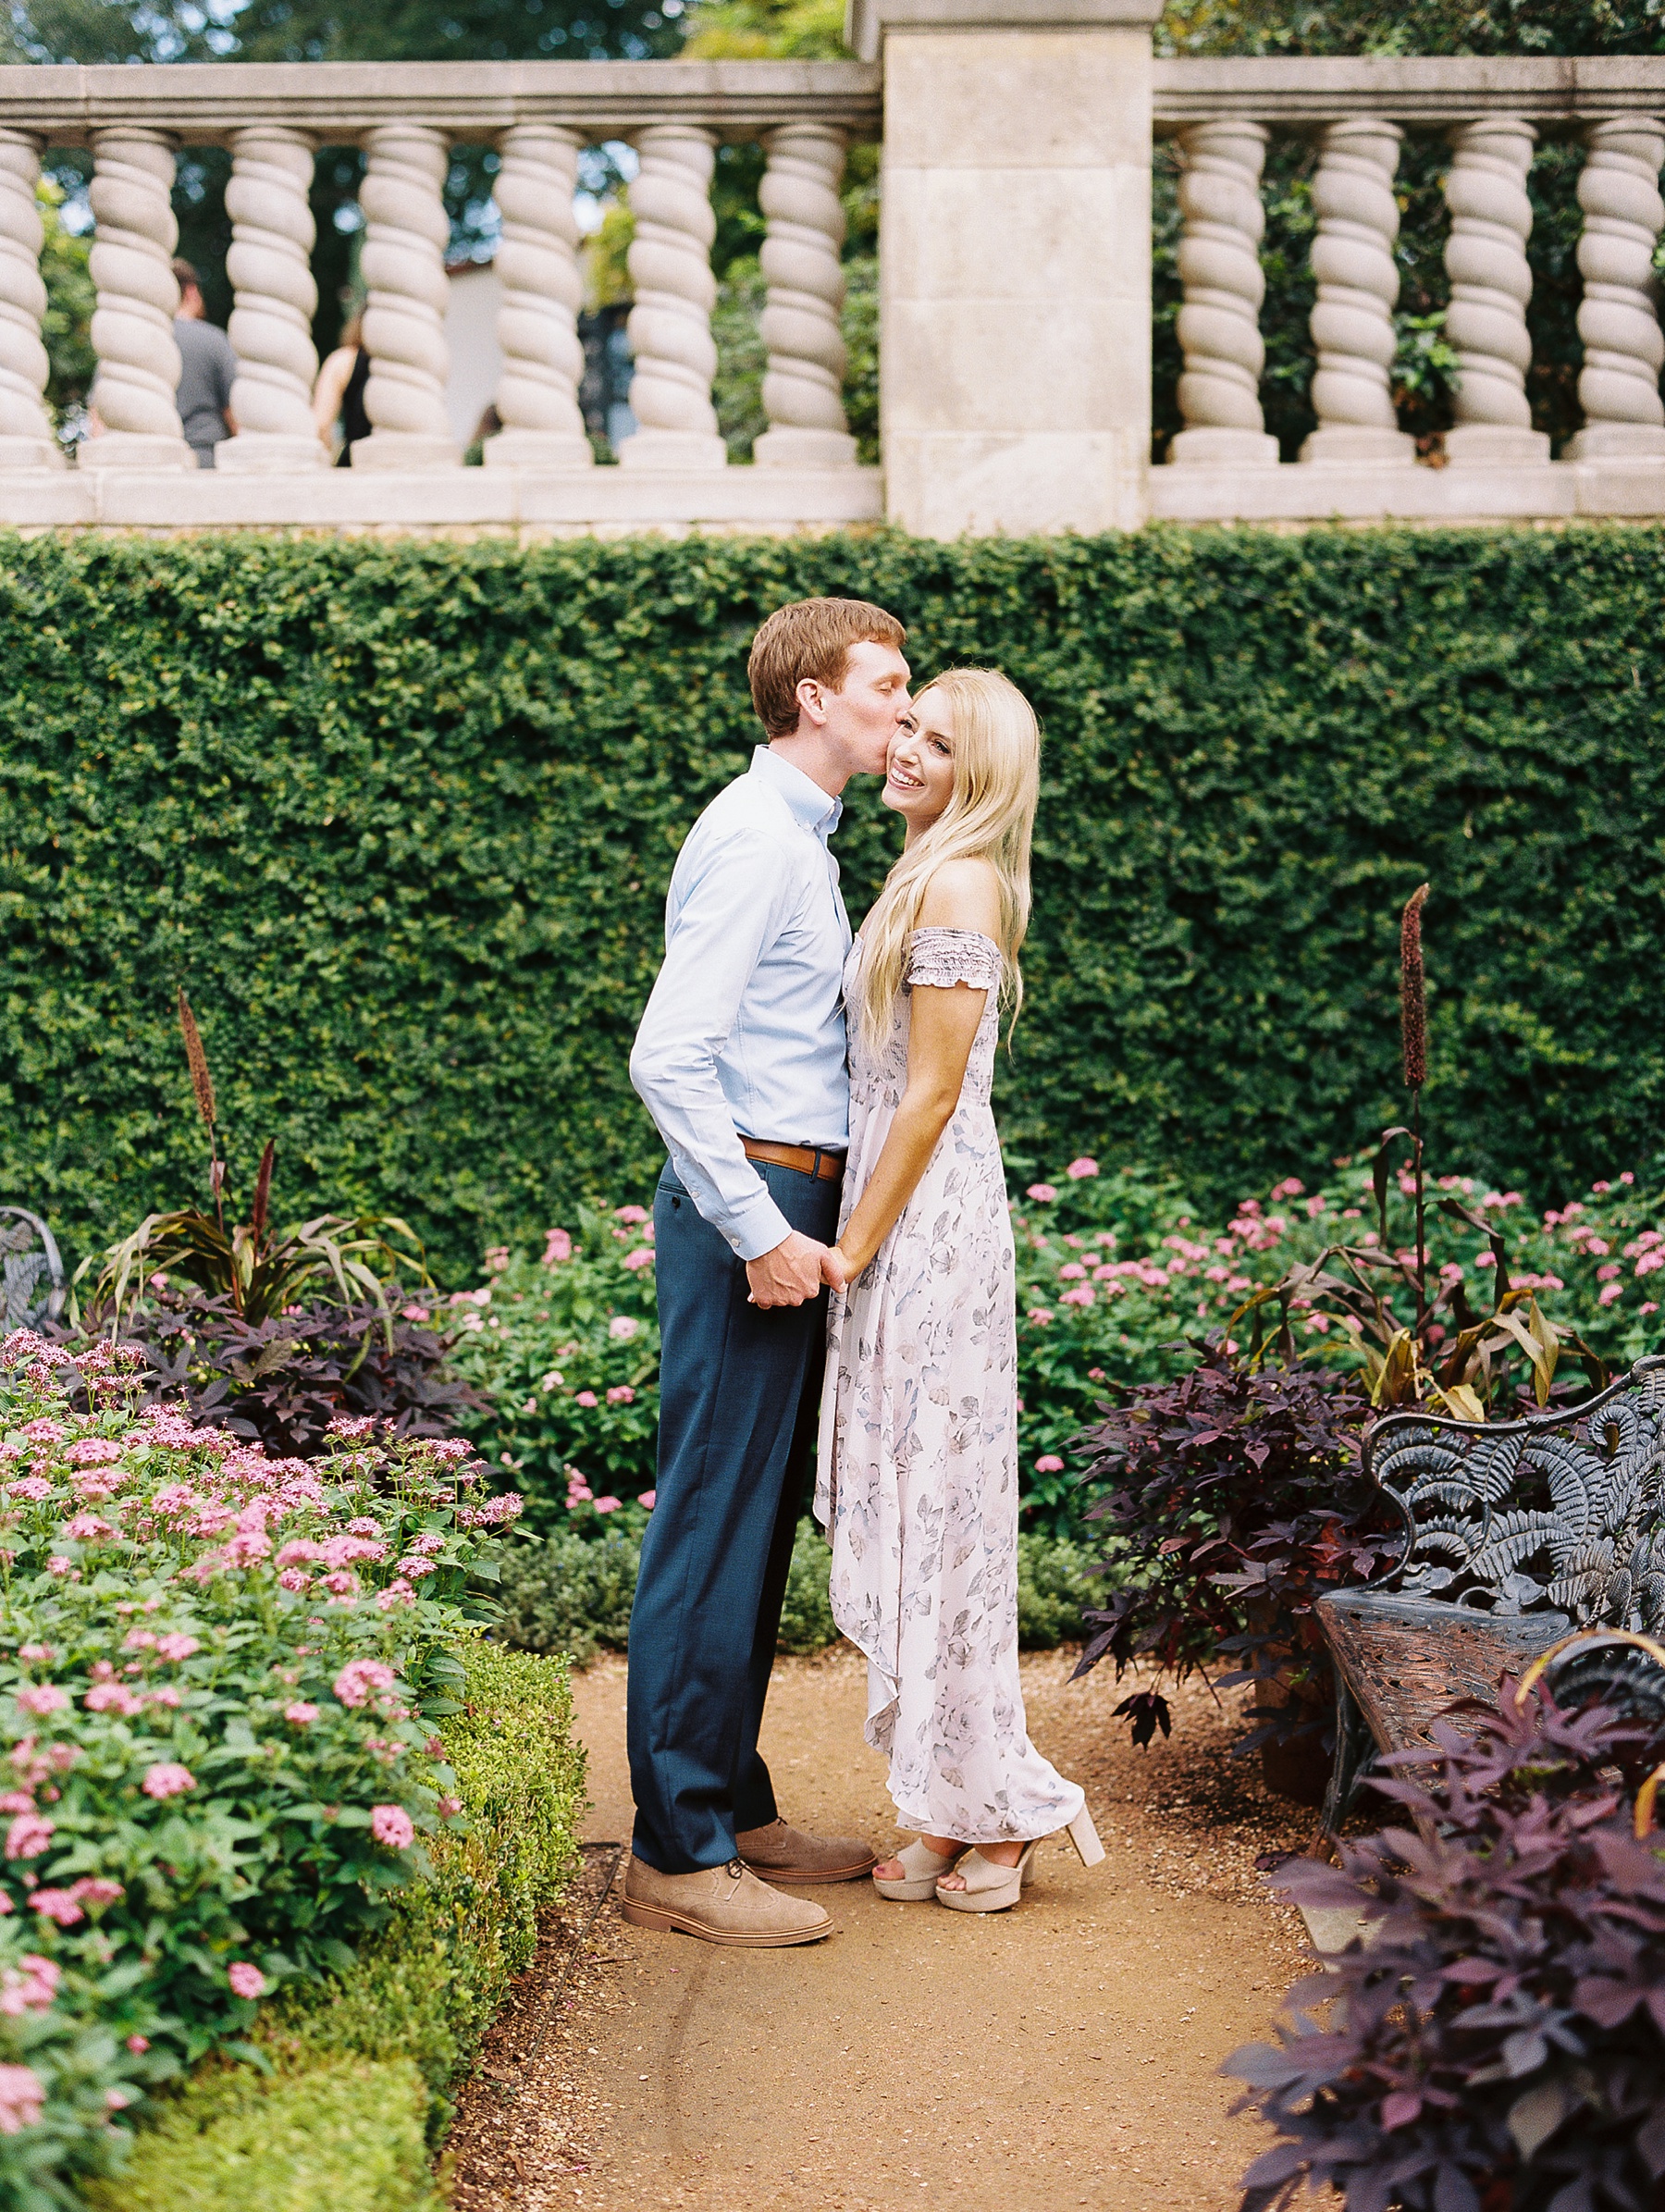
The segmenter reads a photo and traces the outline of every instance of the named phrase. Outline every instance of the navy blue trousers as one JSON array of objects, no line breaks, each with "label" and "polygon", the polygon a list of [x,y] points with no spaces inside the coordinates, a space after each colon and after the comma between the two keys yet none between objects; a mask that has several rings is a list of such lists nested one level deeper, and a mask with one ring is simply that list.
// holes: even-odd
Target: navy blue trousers
[{"label": "navy blue trousers", "polygon": [[[773,1789],[757,1745],[817,1419],[824,1349],[825,1295],[800,1307],[760,1309],[748,1304],[746,1267],[666,1168],[655,1194],[655,1274],[661,1336],[660,1405],[656,1503],[647,1533],[629,1632],[628,1748],[635,1815],[633,1850],[645,1863],[671,1875],[724,1863],[736,1856],[735,1835],[778,1817]],[[825,1243],[835,1236],[840,1184],[772,1164],[757,1168],[791,1227]]]}]

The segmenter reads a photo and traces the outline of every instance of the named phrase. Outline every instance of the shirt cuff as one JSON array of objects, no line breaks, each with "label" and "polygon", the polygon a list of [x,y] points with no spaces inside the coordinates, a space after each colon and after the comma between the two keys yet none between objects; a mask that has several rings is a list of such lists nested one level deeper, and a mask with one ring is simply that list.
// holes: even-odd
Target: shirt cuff
[{"label": "shirt cuff", "polygon": [[760,1184],[755,1199],[750,1198],[740,1207],[731,1213],[725,1232],[734,1249],[743,1260],[749,1262],[773,1250],[794,1232],[767,1189]]}]

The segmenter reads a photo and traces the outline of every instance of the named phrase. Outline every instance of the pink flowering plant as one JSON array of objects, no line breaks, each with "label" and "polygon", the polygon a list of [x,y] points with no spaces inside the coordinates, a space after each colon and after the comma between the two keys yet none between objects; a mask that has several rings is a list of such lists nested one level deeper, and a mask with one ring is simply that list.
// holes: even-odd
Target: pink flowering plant
[{"label": "pink flowering plant", "polygon": [[[1259,1341],[1315,1356],[1375,1385],[1391,1332],[1410,1322],[1415,1293],[1414,1178],[1394,1166],[1382,1177],[1376,1156],[1340,1159],[1313,1188],[1292,1176],[1219,1219],[1188,1197],[1178,1183],[1128,1169],[1102,1173],[1092,1159],[1019,1187],[1012,1217],[1018,1254],[1018,1359],[1025,1502],[1037,1522],[1067,1514],[1074,1481],[1068,1447],[1106,1399],[1189,1372],[1208,1340],[1218,1337],[1249,1355]],[[1462,1175],[1430,1182],[1424,1265],[1433,1313],[1424,1312],[1421,1340],[1437,1370],[1466,1328],[1489,1323],[1474,1346],[1493,1341],[1491,1382],[1508,1394],[1547,1388],[1566,1348],[1612,1372],[1661,1344],[1659,1284],[1665,1280],[1665,1194],[1623,1172],[1541,1214],[1526,1206],[1521,1193]],[[1338,1269],[1338,1251],[1380,1255],[1380,1266],[1362,1266],[1345,1297],[1319,1279]]]},{"label": "pink flowering plant", "polygon": [[660,1341],[653,1280],[653,1223],[645,1206],[625,1204],[609,1210],[581,1210],[576,1230],[551,1229],[536,1255],[489,1252],[482,1285],[452,1295],[443,1316],[455,1334],[452,1367],[492,1402],[487,1418],[464,1416],[495,1477],[525,1495],[527,1526],[543,1534],[560,1526],[589,1531],[643,1525],[655,1480]]},{"label": "pink flowering plant", "polygon": [[105,2175],[117,2167],[130,2139],[122,2117],[139,2099],[150,2073],[144,2048],[131,2049],[98,2019],[97,1988],[45,1954],[33,1929],[15,1916],[0,1922],[0,2202],[11,2212],[78,2212],[84,2201],[72,2186],[76,2179]]},{"label": "pink flowering plant", "polygon": [[0,1908],[65,1976],[79,1976],[99,2023],[147,2045],[153,2073],[244,2034],[265,1996],[285,1981],[346,1964],[353,1940],[388,1919],[388,1896],[426,1870],[422,1841],[455,1817],[454,1778],[431,1727],[462,1674],[453,1649],[482,1613],[469,1583],[493,1575],[492,1538],[518,1512],[518,1499],[481,1495],[478,1466],[460,1440],[387,1439],[370,1418],[339,1421],[320,1461],[284,1460],[140,1399],[123,1346],[101,1343],[74,1358],[22,1330],[0,1349]]}]

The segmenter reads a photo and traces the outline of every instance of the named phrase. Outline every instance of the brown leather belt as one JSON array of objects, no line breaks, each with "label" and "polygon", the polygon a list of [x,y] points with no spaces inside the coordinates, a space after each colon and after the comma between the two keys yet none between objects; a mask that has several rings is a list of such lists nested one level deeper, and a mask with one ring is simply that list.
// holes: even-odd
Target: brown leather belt
[{"label": "brown leather belt", "polygon": [[845,1152],[761,1141],[744,1136],[741,1140],[746,1155],[752,1160],[788,1168],[823,1180],[837,1180],[842,1177],[845,1163]]}]

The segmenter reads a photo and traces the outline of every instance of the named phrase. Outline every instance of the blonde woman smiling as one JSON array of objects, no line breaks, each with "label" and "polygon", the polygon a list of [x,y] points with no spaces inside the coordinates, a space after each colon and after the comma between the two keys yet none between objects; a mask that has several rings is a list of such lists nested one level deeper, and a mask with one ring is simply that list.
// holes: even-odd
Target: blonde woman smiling
[{"label": "blonde woman smiling", "polygon": [[1066,1827],[1086,1865],[1104,1857],[1079,1787],[1060,1776],[1029,1742],[1018,1664],[1017,1565],[1018,1509],[1015,1271],[1004,1170],[989,1099],[1003,997],[1016,1013],[1022,994],[1018,958],[1030,914],[1030,849],[1038,792],[1039,731],[1028,700],[998,672],[968,668],[939,676],[891,740],[883,800],[906,823],[905,845],[844,970],[851,1077],[849,1145],[838,1237],[823,1266],[832,1290],[815,1511],[832,1542],[832,1602],[839,1627],[869,1658],[868,1740],[889,1757],[891,1796],[918,1839],[872,1872],[882,1896],[981,1913],[1016,1905],[1038,1839]]}]

